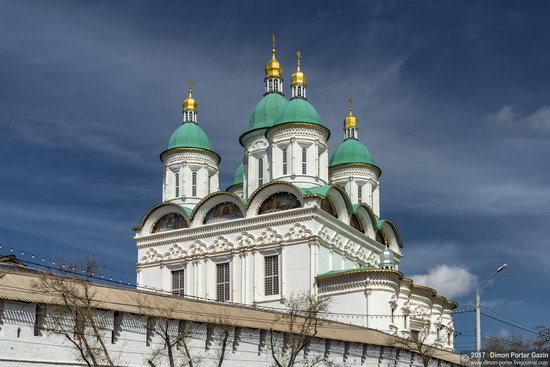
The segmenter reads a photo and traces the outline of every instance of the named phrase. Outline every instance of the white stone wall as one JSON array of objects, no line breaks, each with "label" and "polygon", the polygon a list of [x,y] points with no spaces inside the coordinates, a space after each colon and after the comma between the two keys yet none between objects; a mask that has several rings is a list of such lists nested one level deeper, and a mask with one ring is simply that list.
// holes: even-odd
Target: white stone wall
[{"label": "white stone wall", "polygon": [[334,167],[330,169],[330,182],[336,184],[345,189],[345,190],[353,204],[359,204],[359,188],[361,188],[362,197],[360,202],[365,203],[371,207],[376,215],[380,216],[380,195],[379,191],[380,187],[378,172],[374,167],[366,165],[344,165]]},{"label": "white stone wall", "polygon": [[[308,124],[288,124],[275,127],[268,130],[267,137],[271,152],[272,180],[281,180],[290,182],[300,187],[308,187],[323,186],[328,183],[328,146],[326,142],[328,138],[328,132],[323,128],[316,125]],[[282,148],[287,146],[287,174],[283,174],[283,163]],[[303,172],[302,157],[302,150],[306,148],[306,173]]]},{"label": "white stone wall", "polygon": [[[216,269],[215,263],[231,262],[231,277],[232,301],[251,304],[278,301],[281,297],[300,292],[315,292],[315,276],[326,271],[348,269],[363,266],[378,266],[384,245],[358,233],[345,224],[317,208],[304,208],[218,223],[199,226],[181,230],[136,236],[138,251],[138,283],[145,289],[151,288],[171,290],[171,270],[185,269],[186,295],[215,299]],[[280,296],[265,298],[264,285],[264,255],[279,254],[280,278]]]},{"label": "white stone wall", "polygon": [[[164,167],[163,201],[171,201],[187,207],[191,209],[203,198],[211,193],[219,191],[219,178],[218,159],[215,154],[207,151],[199,150],[175,149],[171,151],[165,152],[162,156]],[[194,171],[197,175],[196,184],[195,195],[193,195],[193,184],[192,177]],[[176,178],[179,174],[179,185]],[[179,191],[175,188],[179,187]]]},{"label": "white stone wall", "polygon": [[249,197],[260,185],[259,178],[259,159],[263,160],[263,184],[268,183],[271,179],[271,169],[269,155],[269,145],[267,140],[265,137],[265,129],[254,131],[244,136],[242,141],[245,149],[244,162],[244,170],[243,193],[245,198]]},{"label": "white stone wall", "polygon": [[329,319],[376,329],[394,335],[409,338],[413,329],[420,332],[423,344],[432,345],[442,349],[453,350],[452,336],[454,332],[454,326],[452,320],[452,311],[453,305],[444,298],[436,295],[431,289],[420,286],[412,285],[412,280],[403,277],[399,272],[379,269],[365,271],[359,270],[354,273],[338,274],[330,275],[318,280],[318,295],[330,299],[329,309],[332,313],[326,314]]},{"label": "white stone wall", "polygon": [[[0,300],[0,367],[61,366],[84,366],[76,349],[64,336],[54,333],[47,323],[36,325],[36,304],[6,300]],[[114,311],[98,310],[97,317],[103,328],[103,339],[113,360],[121,365],[130,367],[144,366],[156,351],[163,348],[163,342],[159,336],[149,332],[146,327],[148,318],[144,315],[120,313],[115,323]],[[343,341],[313,338],[302,355],[326,357],[335,366],[395,366],[396,360],[400,367],[416,366],[419,356],[397,348]],[[233,326],[228,328],[230,332],[223,366],[271,366],[273,361],[269,347],[269,330],[241,328]],[[219,326],[182,321],[190,332],[187,341],[192,356],[198,360],[197,366],[217,366],[220,345],[213,336],[220,332]],[[158,367],[168,366],[168,359],[162,356],[153,359]],[[275,345],[281,345],[282,333],[275,333]],[[433,359],[434,365],[453,366],[447,362]],[[179,319],[172,322],[174,330],[178,329]],[[181,356],[182,351],[175,348],[176,357]]]}]

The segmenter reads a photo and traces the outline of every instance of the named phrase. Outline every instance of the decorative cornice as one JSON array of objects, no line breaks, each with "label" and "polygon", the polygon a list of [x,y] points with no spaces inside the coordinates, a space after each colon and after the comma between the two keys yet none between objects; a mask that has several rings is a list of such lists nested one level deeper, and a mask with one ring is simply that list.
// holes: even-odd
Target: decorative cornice
[{"label": "decorative cornice", "polygon": [[165,156],[173,153],[182,152],[201,152],[207,154],[213,154],[217,159],[217,161],[218,165],[221,161],[221,157],[219,154],[212,150],[204,149],[200,148],[182,147],[178,147],[174,148],[171,148],[164,151],[160,154],[160,158],[163,163],[164,161]]},{"label": "decorative cornice", "polygon": [[275,125],[269,128],[265,131],[265,136],[269,139],[268,135],[273,131],[284,128],[288,126],[295,125],[293,126],[312,127],[321,130],[325,131],[327,135],[325,141],[326,139],[327,142],[330,137],[331,133],[329,129],[325,126],[313,123],[296,121],[297,122],[286,122],[281,124]]},{"label": "decorative cornice", "polygon": [[344,277],[348,275],[356,274],[369,273],[385,273],[394,274],[398,275],[399,279],[403,279],[403,274],[397,270],[385,269],[355,269],[344,272],[332,274],[322,275],[315,276],[317,280],[320,281],[333,278],[337,278]]},{"label": "decorative cornice", "polygon": [[271,213],[249,218],[244,218],[210,224],[171,231],[152,234],[136,237],[137,247],[139,249],[150,247],[155,247],[173,243],[176,241],[185,241],[190,239],[207,238],[236,233],[240,233],[244,231],[259,230],[277,225],[294,224],[297,220],[304,221],[314,219],[316,214],[314,208],[300,208],[290,210]]},{"label": "decorative cornice", "polygon": [[329,173],[331,171],[330,170],[334,170],[342,168],[355,167],[366,167],[374,169],[377,173],[378,177],[380,177],[382,173],[382,172],[381,168],[373,164],[357,162],[358,163],[345,163],[332,166],[329,166]]}]

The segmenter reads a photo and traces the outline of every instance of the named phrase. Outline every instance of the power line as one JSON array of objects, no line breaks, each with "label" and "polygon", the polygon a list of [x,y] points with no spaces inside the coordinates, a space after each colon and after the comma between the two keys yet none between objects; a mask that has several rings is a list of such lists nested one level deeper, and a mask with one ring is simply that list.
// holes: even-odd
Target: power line
[{"label": "power line", "polygon": [[[59,261],[54,260],[43,257],[41,262],[32,261],[36,258],[35,253],[8,246],[11,253],[19,253],[23,256],[30,256],[32,260],[19,259],[24,263],[50,270],[55,273],[63,273],[96,280],[102,282],[114,284],[131,288],[140,288],[169,295],[173,295],[171,291],[168,291],[161,288],[152,287],[142,284],[124,281],[120,277],[117,282],[116,277],[108,276],[104,274],[86,273],[84,269],[81,271],[74,266],[69,266],[62,262],[60,267],[52,266],[58,264],[59,266]],[[256,309],[262,309],[280,312],[285,309],[280,308],[256,305],[252,305],[226,301],[221,302],[216,299],[196,296],[183,293],[182,298],[193,299],[203,301],[234,305],[247,308]],[[327,311],[319,313],[329,317],[354,318],[404,318],[409,315],[374,314],[368,315],[360,314],[342,313]],[[469,306],[453,312],[453,314],[467,313],[475,310]],[[0,244],[0,250],[4,246]]]}]

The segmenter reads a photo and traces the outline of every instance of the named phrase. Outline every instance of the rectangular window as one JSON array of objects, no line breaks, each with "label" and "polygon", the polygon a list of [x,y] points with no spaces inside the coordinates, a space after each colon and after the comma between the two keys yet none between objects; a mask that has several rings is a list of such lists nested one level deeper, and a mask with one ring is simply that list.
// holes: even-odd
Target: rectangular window
[{"label": "rectangular window", "polygon": [[263,158],[260,158],[258,162],[258,179],[259,185],[263,185],[263,181],[264,175],[263,170],[264,172],[264,165]]},{"label": "rectangular window", "polygon": [[286,147],[282,149],[282,165],[283,175],[287,175],[287,166],[288,158],[287,156],[288,148]]},{"label": "rectangular window", "polygon": [[302,148],[302,174],[306,174],[307,172],[307,150],[306,148]]},{"label": "rectangular window", "polygon": [[179,177],[179,173],[176,173],[175,176],[175,196],[178,197],[179,197],[180,183]]},{"label": "rectangular window", "polygon": [[216,264],[217,276],[217,300],[222,302],[230,300],[230,264],[228,263]]},{"label": "rectangular window", "polygon": [[175,295],[183,297],[185,294],[185,277],[184,270],[180,270],[176,271],[172,271],[172,294]]},{"label": "rectangular window", "polygon": [[265,257],[265,264],[264,268],[265,276],[265,296],[271,295],[275,295],[279,294],[279,268],[278,255],[271,256]]},{"label": "rectangular window", "polygon": [[192,195],[193,197],[197,196],[197,173],[198,172],[194,171],[192,173]]},{"label": "rectangular window", "polygon": [[363,185],[358,185],[358,203],[362,203],[362,197]]}]

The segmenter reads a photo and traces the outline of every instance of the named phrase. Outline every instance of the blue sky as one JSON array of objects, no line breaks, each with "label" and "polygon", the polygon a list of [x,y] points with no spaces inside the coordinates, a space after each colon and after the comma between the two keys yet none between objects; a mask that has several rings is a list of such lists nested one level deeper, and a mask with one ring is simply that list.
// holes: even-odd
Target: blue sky
[{"label": "blue sky", "polygon": [[[187,79],[192,76],[200,109],[199,121],[222,157],[222,188],[227,186],[243,153],[237,138],[247,127],[248,114],[263,93],[263,66],[270,56],[270,35],[278,34],[278,54],[288,81],[298,48],[303,52],[303,69],[309,78],[308,96],[332,132],[330,145],[333,150],[342,139],[341,124],[349,95],[354,97],[354,111],[360,122],[360,136],[382,169],[382,215],[397,221],[406,245],[401,271],[444,289],[466,307],[473,298],[473,285],[506,261],[510,268],[483,289],[486,306],[530,326],[549,324],[550,226],[550,164],[548,159],[550,152],[550,29],[546,23],[550,6],[544,2],[498,1],[271,2],[93,1],[0,1],[0,243],[29,250],[38,256],[76,258],[95,251],[107,264],[107,273],[133,280],[136,255],[131,229],[149,207],[161,199],[162,167],[158,157],[181,120],[181,101],[185,96]],[[457,329],[471,335],[474,329],[473,313],[456,316]],[[506,334],[514,329],[484,318],[484,332]],[[459,336],[457,347],[472,348],[472,336]]]}]

